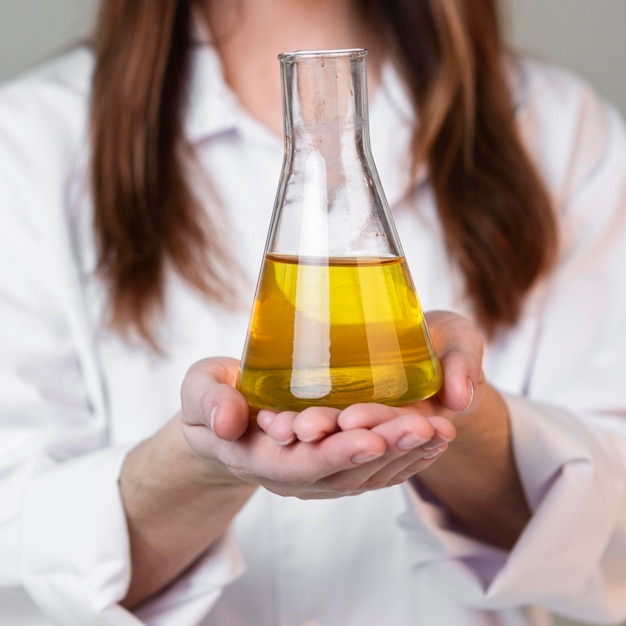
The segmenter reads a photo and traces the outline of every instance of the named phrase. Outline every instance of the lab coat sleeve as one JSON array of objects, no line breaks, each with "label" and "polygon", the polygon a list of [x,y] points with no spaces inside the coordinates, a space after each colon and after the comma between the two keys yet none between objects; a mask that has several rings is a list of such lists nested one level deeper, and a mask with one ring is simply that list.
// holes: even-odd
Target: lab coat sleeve
[{"label": "lab coat sleeve", "polygon": [[538,160],[557,199],[562,238],[560,262],[544,288],[541,306],[534,312],[531,359],[523,389],[505,395],[510,414],[514,452],[519,472],[533,516],[510,553],[474,541],[455,529],[442,509],[416,492],[407,492],[415,512],[402,519],[410,534],[419,538],[414,563],[430,568],[431,577],[462,602],[485,610],[535,604],[579,620],[614,624],[626,619],[626,144],[625,128],[617,112],[600,102],[591,91],[557,73],[555,81],[566,81],[565,98],[553,98],[548,92],[538,105],[542,113],[526,123],[534,125]]},{"label": "lab coat sleeve", "polygon": [[54,623],[72,626],[95,624],[194,624],[211,608],[222,588],[241,571],[239,556],[226,536],[186,576],[134,616],[116,604],[125,596],[130,577],[129,543],[118,483],[120,471],[129,446],[110,446],[106,397],[93,337],[94,329],[85,307],[72,227],[69,193],[80,144],[85,134],[86,92],[75,84],[67,84],[63,76],[87,75],[88,53],[80,50],[51,66],[42,76],[21,80],[0,90],[0,606],[3,590],[23,586],[39,610]]}]

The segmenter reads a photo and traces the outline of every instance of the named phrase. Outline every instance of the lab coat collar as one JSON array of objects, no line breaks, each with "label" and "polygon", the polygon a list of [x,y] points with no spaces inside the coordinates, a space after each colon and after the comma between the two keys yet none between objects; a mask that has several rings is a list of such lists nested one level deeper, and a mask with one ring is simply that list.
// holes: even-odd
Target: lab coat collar
[{"label": "lab coat collar", "polygon": [[[382,68],[380,84],[370,98],[370,118],[371,142],[374,159],[389,205],[393,208],[428,180],[427,169],[424,165],[413,179],[407,166],[412,129],[417,119],[409,94],[399,73],[391,61],[387,61]],[[201,35],[194,47],[191,70],[190,95],[185,126],[187,136],[192,143],[198,143],[224,133],[237,131],[248,137],[254,135],[257,140],[267,144],[282,145],[282,141],[248,114],[241,106],[236,96],[226,82],[218,53],[206,34]],[[515,112],[519,119],[523,112],[528,95],[528,85],[520,64],[511,57],[505,61],[512,91]]]},{"label": "lab coat collar", "polygon": [[[383,63],[380,84],[374,93],[370,95],[370,120],[371,142],[374,159],[389,205],[394,206],[428,180],[427,167],[423,165],[414,178],[407,166],[413,127],[417,122],[417,116],[405,85],[393,63],[388,60]],[[276,145],[277,137],[243,110],[236,96],[226,83],[220,57],[212,43],[212,34],[205,20],[196,15],[192,21],[192,39],[194,47],[192,56],[190,90],[185,127],[187,137],[193,144],[230,131],[250,131],[259,140],[269,145]],[[503,58],[513,98],[514,110],[519,119],[524,108],[528,93],[528,82],[515,54],[509,53]]]},{"label": "lab coat collar", "polygon": [[192,55],[189,99],[185,127],[187,137],[193,144],[237,128],[237,112],[240,106],[236,97],[225,81],[220,58],[213,46],[207,43],[195,43]]}]

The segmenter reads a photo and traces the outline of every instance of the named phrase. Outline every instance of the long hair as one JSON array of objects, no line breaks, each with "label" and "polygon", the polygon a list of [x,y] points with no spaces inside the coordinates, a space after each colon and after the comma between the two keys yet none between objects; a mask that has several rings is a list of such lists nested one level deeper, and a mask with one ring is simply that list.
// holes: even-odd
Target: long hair
[{"label": "long hair", "polygon": [[539,174],[523,146],[514,118],[514,106],[505,67],[510,58],[503,43],[497,0],[362,0],[368,18],[384,24],[386,39],[404,76],[420,120],[412,141],[412,155],[414,169],[426,162],[449,255],[458,262],[465,279],[466,292],[473,305],[475,317],[487,336],[493,337],[498,330],[512,326],[520,316],[525,297],[540,276],[551,268],[556,256],[558,240],[556,222],[551,199]]},{"label": "long hair", "polygon": [[160,349],[154,333],[154,321],[164,307],[167,270],[176,272],[189,283],[212,299],[230,305],[236,300],[228,270],[233,268],[217,233],[218,229],[198,200],[198,184],[192,186],[190,180],[195,164],[191,150],[182,133],[192,43],[190,39],[191,2],[176,0],[103,0],[94,40],[96,61],[91,102],[91,179],[94,207],[94,226],[98,257],[97,271],[109,290],[109,324],[126,336],[134,332],[156,349]]},{"label": "long hair", "polygon": [[[427,165],[448,252],[460,266],[477,321],[488,337],[515,323],[520,316],[525,296],[554,260],[557,246],[556,224],[548,192],[522,144],[515,124],[513,103],[504,67],[505,51],[495,0],[360,0],[365,18],[381,29],[383,42],[400,68],[420,117],[414,133],[410,158],[415,172],[422,163]],[[104,0],[95,41],[96,66],[91,107],[92,162],[91,166],[99,272],[110,290],[111,324],[122,333],[134,330],[155,346],[152,322],[164,303],[165,269],[171,267],[192,285],[217,301],[224,301],[229,293],[223,270],[229,263],[193,192],[187,175],[191,154],[182,131],[191,44],[189,40],[192,0]]]}]

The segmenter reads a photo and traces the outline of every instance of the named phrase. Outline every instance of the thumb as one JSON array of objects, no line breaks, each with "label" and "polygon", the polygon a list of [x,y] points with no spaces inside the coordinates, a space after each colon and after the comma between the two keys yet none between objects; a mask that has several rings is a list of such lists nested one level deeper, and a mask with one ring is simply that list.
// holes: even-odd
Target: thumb
[{"label": "thumb", "polygon": [[466,410],[472,402],[476,388],[483,380],[482,368],[483,350],[483,339],[474,324],[467,318],[454,313],[442,311],[436,311],[426,314],[426,319],[435,349],[439,357],[443,372],[443,385],[437,396],[441,404],[451,411],[458,412]]},{"label": "thumb", "polygon": [[195,363],[188,371],[183,381],[181,389],[182,420],[189,426],[202,426],[210,428],[220,438],[230,440],[239,439],[246,431],[249,424],[249,408],[243,395],[235,389],[239,364],[237,360],[225,357],[206,358]]}]

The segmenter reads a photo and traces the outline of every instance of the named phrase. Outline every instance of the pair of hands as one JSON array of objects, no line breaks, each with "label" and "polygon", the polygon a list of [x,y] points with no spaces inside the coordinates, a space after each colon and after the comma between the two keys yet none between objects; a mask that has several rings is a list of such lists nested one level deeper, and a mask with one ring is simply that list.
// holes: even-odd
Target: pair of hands
[{"label": "pair of hands", "polygon": [[181,419],[184,437],[195,454],[205,460],[206,479],[217,484],[246,482],[260,485],[277,494],[308,499],[341,497],[401,483],[432,465],[445,451],[456,436],[454,419],[474,413],[481,403],[486,387],[482,375],[483,342],[477,330],[466,318],[447,312],[433,312],[426,315],[432,339],[441,362],[444,378],[443,387],[435,397],[412,405],[393,407],[373,403],[353,405],[341,411],[325,407],[311,407],[301,412],[260,410],[255,425],[250,426],[249,408],[244,398],[234,387],[238,370],[238,361],[226,358],[205,359],[192,366],[183,382]]}]

